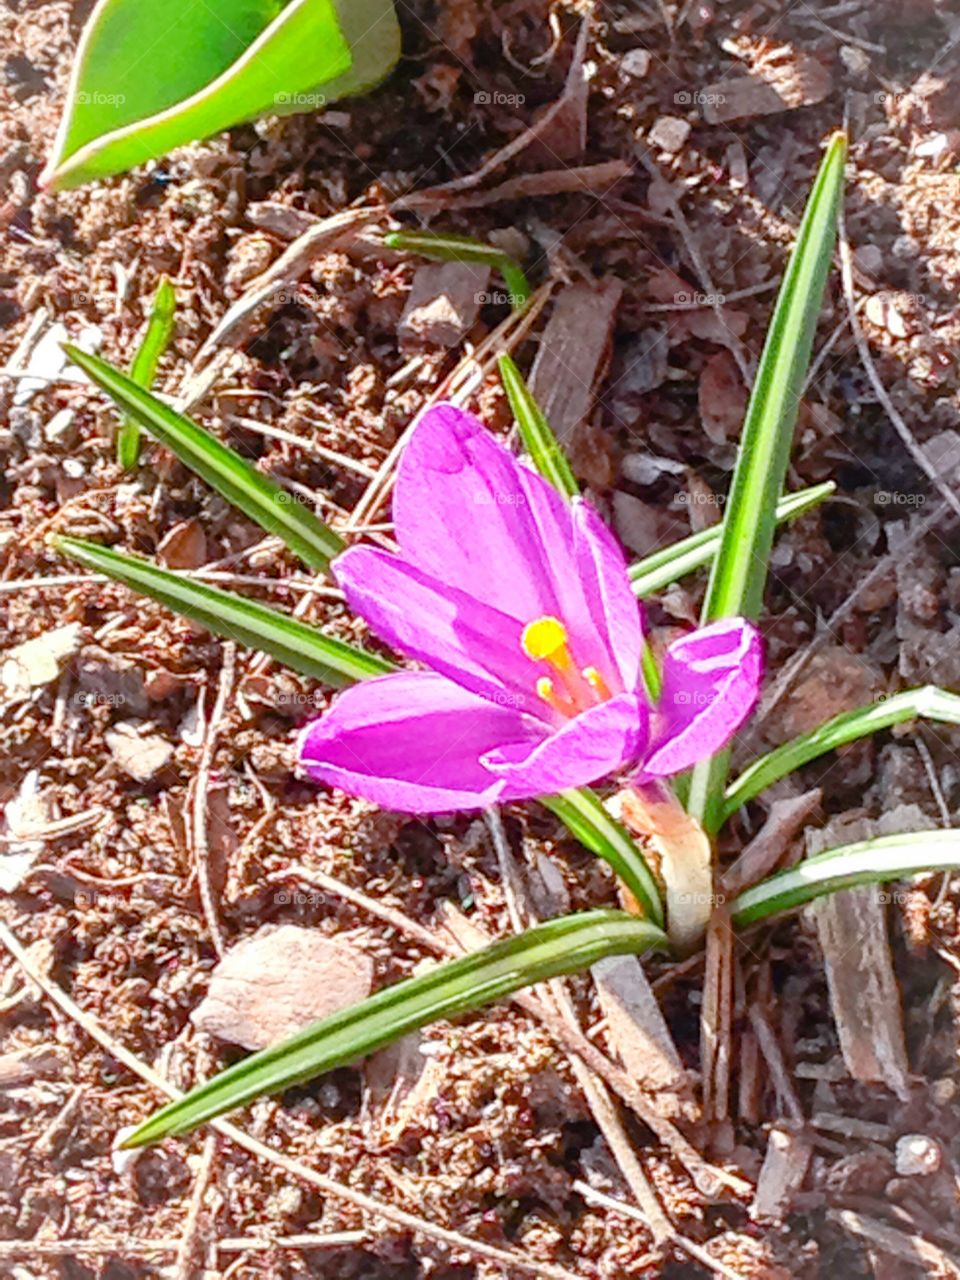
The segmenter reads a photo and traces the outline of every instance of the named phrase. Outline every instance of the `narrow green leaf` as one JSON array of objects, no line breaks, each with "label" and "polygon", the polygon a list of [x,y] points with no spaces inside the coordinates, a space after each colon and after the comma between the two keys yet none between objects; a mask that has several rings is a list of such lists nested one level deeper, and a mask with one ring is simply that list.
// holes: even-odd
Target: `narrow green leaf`
[{"label": "narrow green leaf", "polygon": [[124,1140],[124,1147],[141,1146],[190,1131],[202,1123],[265,1094],[271,1094],[365,1056],[420,1027],[486,1006],[528,985],[587,968],[600,959],[617,954],[638,954],[665,944],[664,935],[651,925],[619,911],[598,910],[562,917],[384,989],[360,1003],[324,1019],[276,1047],[269,1048],[233,1066],[154,1114]]},{"label": "narrow green leaf", "polygon": [[[685,576],[710,563],[719,548],[722,534],[722,524],[694,534],[648,556],[630,566],[629,574],[634,592],[640,599],[655,594]],[[776,510],[776,519],[779,524],[797,517],[818,505],[835,492],[836,484],[830,481],[783,496]]]},{"label": "narrow green leaf", "polygon": [[[149,390],[154,381],[158,364],[173,335],[175,318],[176,296],[173,284],[166,275],[160,280],[153,302],[145,333],[132,363],[130,374],[132,381]],[[123,470],[131,470],[137,465],[140,449],[140,426],[135,419],[125,416],[122,420],[117,439],[117,459]]]},{"label": "narrow green leaf", "polygon": [[915,718],[920,718],[960,726],[960,696],[931,685],[894,694],[867,706],[838,715],[815,729],[784,744],[754,761],[727,789],[722,807],[718,810],[717,821],[721,825],[739,808],[775,782],[817,758],[846,744]]},{"label": "narrow green leaf", "polygon": [[[723,523],[721,542],[712,570],[703,611],[704,622],[741,615],[755,620],[761,610],[776,519],[776,507],[783,489],[797,415],[835,241],[843,185],[846,150],[846,135],[837,133],[828,146],[807,205],[779,295],[748,406],[734,474]],[[715,826],[715,812],[721,801],[729,767],[729,748],[697,766],[692,774],[688,804],[692,815]]]},{"label": "narrow green leaf", "polygon": [[63,117],[41,183],[60,190],[125,170],[190,141],[203,138],[262,115],[315,110],[340,97],[366,89],[386,75],[399,57],[399,30],[392,0],[215,0],[166,0],[157,4],[136,0],[98,0],[85,26],[76,55]]},{"label": "narrow green leaf", "polygon": [[540,802],[560,819],[572,834],[586,847],[609,864],[647,917],[660,928],[664,926],[664,912],[657,882],[637,843],[623,825],[609,813],[595,792],[585,788],[567,790],[559,794],[540,798]]},{"label": "narrow green leaf", "polygon": [[63,346],[72,361],[157,440],[171,449],[180,460],[270,534],[280,537],[309,567],[324,570],[344,546],[344,542],[300,501],[201,426],[175,410],[102,359],[67,343]]},{"label": "narrow green leaf", "polygon": [[734,926],[741,928],[778,913],[792,909],[821,896],[860,885],[897,880],[923,873],[941,870],[960,870],[960,830],[939,830],[880,837],[833,849],[806,859],[795,866],[776,874],[740,894],[730,905]]},{"label": "narrow green leaf", "polygon": [[380,675],[393,669],[392,665],[379,657],[353,647],[271,607],[156,566],[149,561],[72,537],[56,536],[50,540],[57,551],[161,603],[207,628],[211,632],[265,653],[304,675],[315,677],[337,688],[357,680]]},{"label": "narrow green leaf", "polygon": [[537,470],[565,497],[571,498],[579,495],[579,487],[560,444],[512,358],[506,352],[497,358],[500,376],[526,451]]},{"label": "narrow green leaf", "polygon": [[507,286],[510,304],[514,310],[522,310],[528,301],[531,293],[530,284],[520,264],[501,249],[467,236],[427,231],[400,232],[386,234],[383,241],[388,247],[399,251],[415,253],[433,260],[473,263],[487,266],[499,272]]}]

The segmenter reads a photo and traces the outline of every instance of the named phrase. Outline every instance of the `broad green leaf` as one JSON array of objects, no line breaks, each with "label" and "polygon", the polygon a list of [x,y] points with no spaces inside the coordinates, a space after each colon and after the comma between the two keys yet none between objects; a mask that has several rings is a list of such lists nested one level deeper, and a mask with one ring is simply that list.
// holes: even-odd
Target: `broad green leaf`
[{"label": "broad green leaf", "polygon": [[265,1094],[271,1094],[372,1053],[420,1027],[486,1006],[528,985],[585,969],[602,958],[618,954],[638,954],[665,944],[665,937],[656,927],[619,911],[597,910],[562,917],[384,989],[363,1002],[328,1017],[281,1044],[247,1058],[154,1114],[123,1141],[125,1147],[143,1146],[193,1129],[202,1123]]},{"label": "broad green leaf", "polygon": [[657,882],[638,845],[624,826],[609,813],[596,793],[585,788],[568,790],[556,795],[540,798],[540,802],[560,819],[572,834],[586,847],[609,864],[647,918],[659,927],[664,925],[664,913]]},{"label": "broad green leaf", "polygon": [[887,882],[937,870],[960,870],[960,830],[939,830],[880,837],[833,849],[806,859],[741,893],[730,905],[734,925],[741,928],[778,913],[792,909],[821,896],[860,885]]},{"label": "broad green leaf", "polygon": [[723,803],[716,815],[720,825],[743,805],[781,778],[819,757],[844,745],[911,719],[922,718],[946,724],[960,725],[960,696],[931,685],[891,695],[868,706],[838,715],[812,731],[794,739],[755,760],[727,789]]},{"label": "broad green leaf", "polygon": [[91,355],[70,344],[63,344],[71,360],[158,441],[167,446],[188,467],[269,533],[279,537],[310,567],[324,571],[344,546],[341,538],[317,518],[308,507],[210,433],[97,356]]},{"label": "broad green leaf", "polygon": [[[172,337],[174,330],[176,295],[172,283],[167,276],[163,276],[158,286],[145,332],[132,364],[130,374],[132,381],[149,390],[153,384],[158,364]],[[126,470],[131,470],[137,465],[140,449],[140,426],[135,419],[125,416],[122,421],[117,440],[117,456],[119,464]]]},{"label": "broad green leaf", "polygon": [[337,688],[357,680],[383,674],[394,668],[382,658],[353,647],[269,606],[162,568],[141,557],[130,556],[88,541],[57,535],[50,540],[55,549],[78,562],[164,604],[176,613],[187,617],[216,634],[265,653],[304,675],[315,677]]},{"label": "broad green leaf", "polygon": [[514,310],[523,310],[531,294],[530,285],[520,264],[506,253],[496,247],[466,236],[425,231],[387,233],[383,240],[389,248],[418,254],[437,261],[455,261],[485,265],[499,272],[507,286],[510,304]]},{"label": "broad green leaf", "polygon": [[399,32],[392,0],[219,0],[161,0],[98,0],[81,37],[57,138],[40,182],[57,190],[121,172],[179,146],[265,114],[314,110],[337,98],[366,89],[385,76],[399,57]]},{"label": "broad green leaf", "polygon": [[[640,599],[655,594],[685,576],[710,563],[719,548],[722,534],[722,524],[701,531],[658,551],[631,565],[628,571],[633,591]],[[836,484],[831,481],[786,495],[781,500],[776,509],[776,519],[778,524],[795,518],[818,505],[835,492]]]},{"label": "broad green leaf", "polygon": [[[733,615],[756,619],[761,609],[776,521],[776,508],[782,494],[799,406],[835,242],[844,179],[847,139],[842,132],[831,139],[810,195],[775,308],[749,402],[724,519],[720,546],[714,561],[703,610],[704,623]],[[690,811],[707,826],[714,826],[729,768],[729,748],[693,769],[688,800]]]},{"label": "broad green leaf", "polygon": [[512,358],[504,353],[498,357],[499,373],[525,449],[537,471],[553,484],[556,489],[568,499],[579,495],[579,487],[560,444]]}]

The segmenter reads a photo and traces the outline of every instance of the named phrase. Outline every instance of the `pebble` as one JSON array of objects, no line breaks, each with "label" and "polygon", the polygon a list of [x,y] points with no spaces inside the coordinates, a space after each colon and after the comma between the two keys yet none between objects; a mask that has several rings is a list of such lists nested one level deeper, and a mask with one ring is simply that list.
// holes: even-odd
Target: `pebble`
[{"label": "pebble", "polygon": [[941,1153],[939,1145],[930,1137],[920,1134],[912,1134],[901,1137],[897,1142],[895,1156],[897,1174],[901,1176],[927,1176],[937,1171],[941,1163]]}]

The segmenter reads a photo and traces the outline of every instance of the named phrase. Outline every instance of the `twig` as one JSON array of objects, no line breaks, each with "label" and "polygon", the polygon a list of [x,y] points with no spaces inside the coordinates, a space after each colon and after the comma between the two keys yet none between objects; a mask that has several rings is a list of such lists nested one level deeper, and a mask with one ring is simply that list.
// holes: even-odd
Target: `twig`
[{"label": "twig", "polygon": [[426,196],[440,197],[471,189],[479,185],[491,174],[518,155],[548,130],[553,121],[565,107],[569,99],[575,91],[576,73],[584,65],[592,23],[592,12],[588,11],[584,16],[578,34],[570,70],[562,93],[533,126],[529,127],[497,151],[477,170],[426,192],[416,193],[398,200],[392,204],[391,209],[418,207],[416,202]]},{"label": "twig", "polygon": [[220,924],[211,880],[209,834],[207,825],[208,811],[208,791],[213,758],[219,730],[234,683],[236,647],[232,640],[223,644],[223,660],[215,703],[206,729],[199,766],[193,781],[192,833],[199,892],[204,914],[217,954],[222,957],[226,949],[225,940]]},{"label": "twig", "polygon": [[[149,1240],[140,1240],[124,1237],[100,1240],[77,1238],[0,1241],[0,1258],[33,1257],[60,1257],[70,1255],[99,1257],[115,1254],[131,1257],[149,1256],[155,1253],[178,1253],[183,1242],[177,1238]],[[210,1248],[217,1253],[263,1252],[278,1249],[312,1250],[345,1248],[363,1243],[368,1237],[366,1231],[345,1231],[323,1234],[306,1234],[271,1237],[232,1237],[213,1242]]]},{"label": "twig", "polygon": [[209,1182],[213,1172],[217,1151],[217,1134],[211,1133],[206,1138],[183,1230],[182,1237],[175,1264],[174,1280],[191,1280],[195,1253],[199,1241],[203,1204]]},{"label": "twig", "polygon": [[[730,1280],[747,1280],[743,1273],[735,1271],[711,1255],[703,1248],[685,1236],[675,1232],[672,1242],[710,1270]],[[646,1222],[643,1213],[627,1203],[598,1191],[580,1179],[573,1183],[573,1188],[588,1201],[639,1221]]]},{"label": "twig", "polygon": [[838,239],[843,287],[851,328],[862,364],[875,393],[888,417],[917,466],[925,473],[955,515],[960,516],[960,501],[916,438],[913,432],[897,409],[878,374],[870,349],[857,315],[853,273],[853,256],[847,234],[844,216],[841,209],[838,227]]},{"label": "twig", "polygon": [[[419,1216],[386,1203],[315,1171],[255,1138],[227,1120],[215,1119],[209,1122],[212,1128],[246,1151],[319,1189],[324,1194],[347,1202],[365,1213],[391,1222],[405,1230],[427,1237],[447,1246],[547,1280],[584,1280],[581,1276],[555,1265],[532,1261],[512,1250],[503,1249],[440,1226]],[[98,1021],[84,1011],[57,985],[36,969],[25,949],[7,925],[0,920],[0,942],[17,961],[29,978],[37,984],[54,1004],[117,1060],[168,1098],[177,1099],[184,1095],[164,1077],[137,1057],[102,1028]]]},{"label": "twig", "polygon": [[682,239],[699,278],[700,285],[712,300],[711,305],[718,322],[728,335],[731,352],[736,362],[745,386],[749,389],[753,381],[753,370],[742,343],[728,324],[724,312],[725,300],[716,287],[693,233],[676,196],[655,162],[647,153],[641,156],[641,163],[653,179],[662,182],[667,193],[666,197],[676,227]]},{"label": "twig", "polygon": [[800,1122],[804,1119],[803,1111],[795,1091],[774,1032],[758,1005],[754,1003],[750,1006],[749,1017],[761,1051],[769,1067],[780,1103],[791,1119]]}]

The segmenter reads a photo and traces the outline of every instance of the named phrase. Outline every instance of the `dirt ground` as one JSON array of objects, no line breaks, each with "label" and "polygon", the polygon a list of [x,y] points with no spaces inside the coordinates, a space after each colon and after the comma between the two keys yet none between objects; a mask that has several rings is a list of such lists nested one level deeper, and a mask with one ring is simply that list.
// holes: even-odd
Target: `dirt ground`
[{"label": "dirt ground", "polygon": [[[379,216],[373,227],[428,225],[508,243],[522,253],[535,286],[596,279],[622,286],[588,412],[571,437],[577,473],[634,554],[719,519],[745,398],[788,249],[826,137],[846,119],[852,136],[846,220],[861,322],[884,396],[870,379],[853,340],[838,268],[831,277],[791,471],[791,488],[834,478],[837,496],[780,535],[763,623],[774,704],[738,746],[739,761],[848,707],[926,681],[960,689],[960,545],[956,523],[890,420],[898,412],[952,487],[960,457],[957,351],[960,347],[960,9],[948,0],[622,2],[598,6],[585,57],[590,95],[461,195]],[[306,571],[155,445],[132,477],[113,461],[114,414],[87,385],[0,377],[0,650],[78,623],[58,671],[5,700],[0,758],[2,918],[50,989],[61,990],[115,1042],[184,1087],[239,1055],[191,1024],[218,953],[266,924],[305,924],[371,957],[378,986],[409,974],[428,954],[422,942],[294,869],[324,873],[430,929],[450,903],[491,935],[510,932],[498,862],[484,824],[468,817],[424,823],[389,815],[298,781],[292,766],[296,728],[328,703],[326,689],[227,646],[161,608],[64,563],[44,541],[51,531],[77,533],[187,569],[220,570],[222,582],[372,645],[329,586],[309,595]],[[708,1197],[662,1140],[624,1108],[623,1128],[663,1206],[692,1248],[656,1244],[647,1226],[590,1199],[584,1187],[631,1200],[565,1052],[516,1004],[431,1029],[422,1047],[435,1068],[400,1116],[388,1097],[397,1060],[340,1071],[241,1113],[246,1130],[298,1162],[381,1202],[526,1259],[529,1273],[589,1278],[957,1275],[957,1045],[958,895],[938,877],[893,894],[886,913],[911,1061],[901,1094],[846,1076],[814,922],[795,916],[750,936],[738,957],[730,1100],[723,1118],[678,1120],[694,1149],[742,1181]],[[386,203],[471,175],[561,97],[587,3],[403,0],[404,60],[379,91],[319,113],[243,127],[130,175],[55,196],[36,189],[89,3],[5,0],[0,38],[0,366],[51,324],[128,363],[161,273],[177,283],[177,331],[158,388],[175,396],[200,372],[195,358],[228,307],[316,216]],[[116,1132],[155,1109],[160,1095],[29,980],[6,944],[0,955],[0,1274],[22,1280],[236,1277],[472,1280],[521,1272],[374,1215],[224,1140],[170,1142],[123,1167],[111,1155]],[[254,313],[192,411],[343,529],[406,423],[509,311],[495,293],[454,347],[401,342],[401,318],[419,262],[360,243],[325,253]],[[777,796],[822,789],[815,826],[915,807],[932,827],[960,806],[960,732],[910,725],[810,766]],[[548,854],[574,907],[617,902],[612,878],[542,810],[533,805],[504,815],[517,858]],[[698,1073],[703,963],[646,966],[686,1069]],[[751,1215],[752,1190],[777,1120],[813,1146],[805,1176],[770,1221]],[[711,109],[748,73],[781,86],[782,110],[711,121]],[[702,573],[669,590],[649,611],[658,629],[692,623],[705,585]],[[571,982],[581,1027],[613,1053],[587,978]],[[470,403],[498,430],[509,417],[490,368]],[[897,1156],[904,1136],[932,1138],[936,1168],[912,1173]],[[530,176],[610,163],[550,192],[524,196]],[[212,923],[198,882],[197,771],[206,861],[216,907]],[[513,351],[529,371],[551,301]],[[366,502],[352,526],[377,537],[390,511]],[[760,802],[732,828],[730,856],[764,819]],[[772,1058],[758,1062],[754,1009],[773,1038]]]}]

